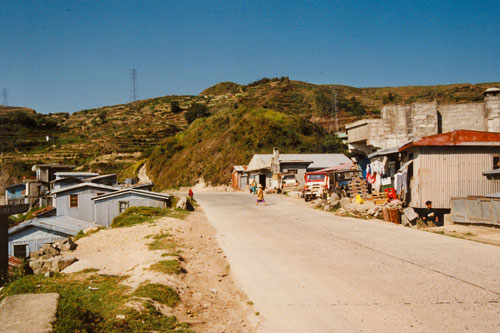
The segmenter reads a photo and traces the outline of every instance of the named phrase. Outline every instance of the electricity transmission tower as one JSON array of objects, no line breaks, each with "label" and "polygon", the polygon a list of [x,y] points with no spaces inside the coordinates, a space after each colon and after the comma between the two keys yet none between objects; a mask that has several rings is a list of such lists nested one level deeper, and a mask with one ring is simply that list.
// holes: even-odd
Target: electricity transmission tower
[{"label": "electricity transmission tower", "polygon": [[2,101],[2,105],[6,106],[8,105],[8,101],[9,93],[6,87],[4,87],[1,92]]},{"label": "electricity transmission tower", "polygon": [[137,81],[137,71],[135,67],[135,66],[131,69],[130,76],[132,85],[131,90],[130,100],[133,102],[134,102],[138,99],[139,95],[138,96]]},{"label": "electricity transmission tower", "polygon": [[[338,133],[339,129],[338,120],[337,98],[337,91],[334,87],[333,90],[333,98],[331,107],[331,111],[334,112],[335,118],[335,133]],[[330,116],[330,125],[329,132],[333,131],[332,130],[332,113]]]}]

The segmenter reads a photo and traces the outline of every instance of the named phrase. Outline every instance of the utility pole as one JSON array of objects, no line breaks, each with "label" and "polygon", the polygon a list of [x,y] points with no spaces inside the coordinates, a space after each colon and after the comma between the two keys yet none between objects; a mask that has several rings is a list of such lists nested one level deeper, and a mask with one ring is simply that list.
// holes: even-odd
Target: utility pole
[{"label": "utility pole", "polygon": [[137,81],[137,71],[135,67],[135,66],[131,69],[130,76],[132,85],[131,90],[131,94],[130,99],[133,103],[134,102],[138,99],[139,95],[138,96]]},{"label": "utility pole", "polygon": [[9,93],[6,87],[4,87],[1,92],[2,101],[2,105],[7,106],[8,104],[8,99]]}]

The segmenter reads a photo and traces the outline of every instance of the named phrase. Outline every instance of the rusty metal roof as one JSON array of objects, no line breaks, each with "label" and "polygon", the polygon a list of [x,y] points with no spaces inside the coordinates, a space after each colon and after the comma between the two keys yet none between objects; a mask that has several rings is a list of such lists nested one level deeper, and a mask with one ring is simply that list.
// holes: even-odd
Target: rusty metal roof
[{"label": "rusty metal roof", "polygon": [[410,142],[399,148],[400,152],[415,146],[500,146],[500,133],[478,131],[466,130],[456,130],[456,131],[434,135],[429,136]]}]

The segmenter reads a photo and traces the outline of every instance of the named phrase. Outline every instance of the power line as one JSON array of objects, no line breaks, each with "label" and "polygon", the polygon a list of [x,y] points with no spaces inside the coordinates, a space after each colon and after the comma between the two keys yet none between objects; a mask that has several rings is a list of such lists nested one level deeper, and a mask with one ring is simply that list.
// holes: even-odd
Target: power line
[{"label": "power line", "polygon": [[1,92],[2,101],[2,105],[6,106],[8,105],[8,101],[9,93],[6,87],[4,87]]},{"label": "power line", "polygon": [[135,67],[135,66],[131,69],[130,76],[132,85],[131,90],[131,94],[130,99],[132,102],[136,101],[139,97],[137,86],[137,71]]}]

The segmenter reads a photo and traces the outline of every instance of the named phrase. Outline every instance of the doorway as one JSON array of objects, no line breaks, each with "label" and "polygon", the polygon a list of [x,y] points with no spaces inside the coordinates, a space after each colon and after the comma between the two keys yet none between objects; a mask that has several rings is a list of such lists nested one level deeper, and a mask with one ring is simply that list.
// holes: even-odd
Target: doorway
[{"label": "doorway", "polygon": [[264,174],[259,174],[259,184],[262,184],[264,190],[266,187],[266,175]]}]

